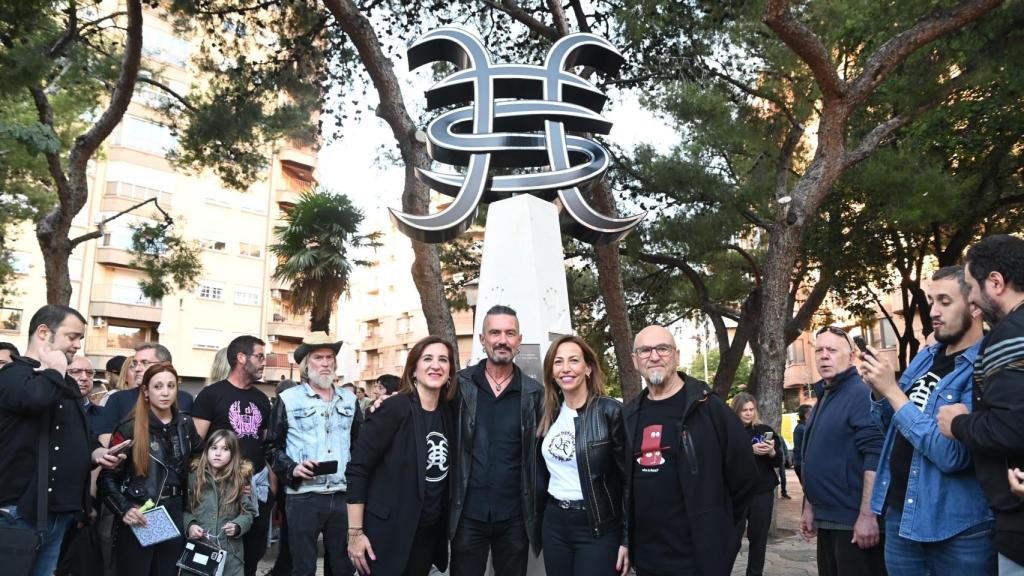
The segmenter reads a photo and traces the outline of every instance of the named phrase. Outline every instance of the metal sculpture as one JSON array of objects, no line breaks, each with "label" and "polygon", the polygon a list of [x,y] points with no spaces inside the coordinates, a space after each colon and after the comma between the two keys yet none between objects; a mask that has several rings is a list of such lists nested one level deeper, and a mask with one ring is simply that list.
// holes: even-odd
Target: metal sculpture
[{"label": "metal sculpture", "polygon": [[[599,214],[582,195],[600,181],[609,166],[609,154],[600,145],[578,133],[608,134],[612,124],[599,115],[608,98],[590,82],[568,70],[577,66],[588,66],[613,75],[625,61],[612,44],[597,35],[580,33],[565,36],[552,46],[543,66],[493,63],[480,37],[466,30],[446,27],[426,33],[408,48],[410,70],[432,62],[449,61],[459,69],[426,91],[428,111],[469,103],[441,114],[426,127],[427,153],[437,162],[466,167],[464,175],[417,169],[417,177],[434,190],[455,198],[441,213],[420,216],[391,210],[392,221],[408,236],[427,243],[448,242],[469,229],[481,202],[489,203],[519,194],[532,194],[549,201],[558,199],[563,209],[561,224],[564,232],[589,243],[604,244],[618,241],[642,220],[643,214],[620,219]],[[535,171],[513,175],[493,175],[494,168],[521,168]]]}]

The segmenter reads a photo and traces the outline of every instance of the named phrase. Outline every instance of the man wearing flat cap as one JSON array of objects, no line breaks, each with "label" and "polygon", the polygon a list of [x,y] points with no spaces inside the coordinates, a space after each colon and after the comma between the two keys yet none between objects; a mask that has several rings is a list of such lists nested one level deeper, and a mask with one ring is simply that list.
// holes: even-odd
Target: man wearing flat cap
[{"label": "man wearing flat cap", "polygon": [[305,339],[293,354],[300,368],[301,384],[281,393],[274,407],[266,439],[267,460],[278,477],[285,481],[287,526],[295,576],[313,576],[316,569],[318,535],[322,533],[334,576],[350,575],[355,571],[347,557],[347,522],[345,470],[363,418],[355,394],[335,383],[336,357],[342,344],[323,333],[315,333]]}]

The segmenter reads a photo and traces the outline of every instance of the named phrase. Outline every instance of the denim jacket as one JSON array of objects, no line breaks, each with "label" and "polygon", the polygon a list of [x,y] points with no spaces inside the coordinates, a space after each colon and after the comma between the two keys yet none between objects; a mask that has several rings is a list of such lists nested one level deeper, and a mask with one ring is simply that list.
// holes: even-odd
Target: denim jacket
[{"label": "denim jacket", "polygon": [[[969,528],[992,519],[987,502],[976,479],[970,453],[963,443],[946,438],[939,432],[936,416],[941,406],[962,403],[971,408],[973,364],[980,350],[980,340],[962,353],[955,361],[954,369],[937,383],[922,411],[910,401],[895,413],[887,400],[872,401],[871,415],[886,435],[883,446],[871,501],[872,511],[879,515],[884,512],[892,474],[889,461],[896,435],[901,433],[914,447],[899,533],[900,537],[919,542],[935,542],[950,538]],[[944,352],[944,344],[935,344],[917,354],[898,383],[904,393],[930,369],[937,354]]]},{"label": "denim jacket", "polygon": [[[267,440],[267,455],[273,469],[280,477],[290,479],[287,485],[287,494],[344,492],[346,488],[345,472],[362,418],[355,395],[351,392],[336,386],[331,402],[325,402],[313,389],[308,382],[285,391],[279,396],[272,415]],[[319,462],[338,461],[337,473],[316,476],[310,480],[295,478],[293,472],[296,465],[308,459]]]}]

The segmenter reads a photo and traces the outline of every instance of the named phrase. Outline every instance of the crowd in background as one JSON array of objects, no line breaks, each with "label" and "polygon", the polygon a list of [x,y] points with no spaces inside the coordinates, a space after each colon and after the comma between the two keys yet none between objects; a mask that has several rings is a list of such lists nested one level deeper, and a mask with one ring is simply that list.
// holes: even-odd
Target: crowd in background
[{"label": "crowd in background", "polygon": [[[816,404],[799,406],[793,448],[759,418],[757,397],[739,392],[729,405],[702,382],[680,371],[675,336],[663,326],[646,326],[634,337],[633,360],[647,387],[626,405],[608,396],[599,353],[578,336],[560,336],[550,343],[539,382],[514,364],[522,341],[518,317],[508,305],[487,309],[479,336],[486,358],[459,371],[453,343],[432,335],[414,344],[401,376],[383,376],[370,387],[339,382],[336,373],[340,342],[315,332],[294,351],[300,381],[281,381],[272,400],[259,387],[266,364],[265,342],[254,336],[239,336],[216,355],[209,382],[195,397],[182,390],[170,350],[158,343],[141,343],[130,358],[113,358],[104,366],[106,379],[79,350],[88,323],[77,310],[46,305],[31,318],[27,349],[0,342],[0,527],[6,536],[39,535],[23,574],[150,574],[205,573],[197,549],[219,551],[220,574],[252,576],[266,551],[275,514],[282,525],[274,575],[314,575],[322,539],[326,574],[428,575],[433,568],[459,576],[481,576],[489,561],[498,576],[525,576],[530,554],[541,557],[549,575],[728,575],[747,535],[747,576],[762,575],[776,497],[789,498],[784,481],[789,459],[804,490],[800,534],[816,541],[820,575],[1024,574],[1024,325],[1024,239],[994,235],[970,247],[964,265],[939,269],[928,287],[934,343],[920,351],[901,374],[873,348],[832,325],[816,331]],[[26,558],[12,544],[0,548],[0,559],[10,571]]]}]

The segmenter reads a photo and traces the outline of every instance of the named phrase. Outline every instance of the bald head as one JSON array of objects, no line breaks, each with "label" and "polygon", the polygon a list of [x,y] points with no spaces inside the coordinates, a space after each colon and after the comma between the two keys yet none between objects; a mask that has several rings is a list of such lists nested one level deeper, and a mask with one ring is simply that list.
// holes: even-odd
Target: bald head
[{"label": "bald head", "polygon": [[645,327],[634,338],[633,361],[634,365],[650,386],[660,388],[671,384],[676,376],[679,360],[679,353],[676,347],[673,335],[665,327],[654,325]]}]

